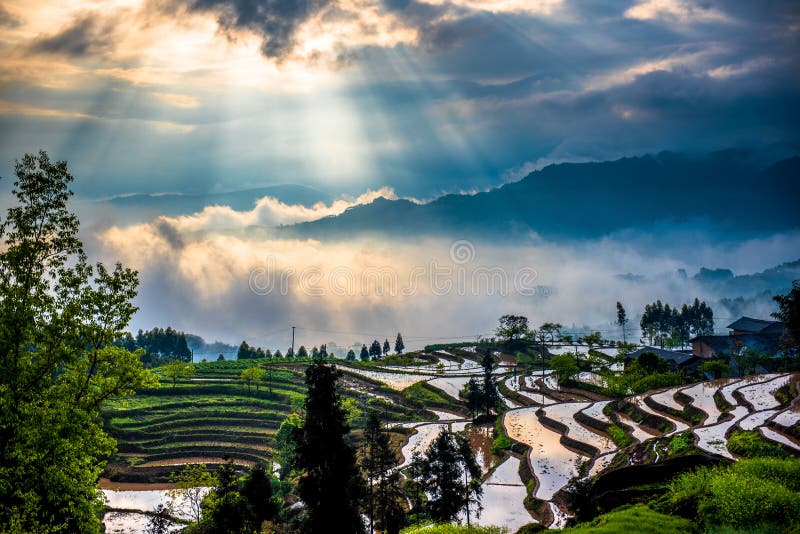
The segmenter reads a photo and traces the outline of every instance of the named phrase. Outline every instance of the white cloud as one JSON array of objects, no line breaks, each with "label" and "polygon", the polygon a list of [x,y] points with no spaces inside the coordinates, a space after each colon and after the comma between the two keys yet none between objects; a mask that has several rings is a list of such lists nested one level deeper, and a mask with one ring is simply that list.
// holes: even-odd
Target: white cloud
[{"label": "white cloud", "polygon": [[625,11],[624,17],[641,20],[660,20],[684,24],[718,22],[730,22],[731,20],[727,15],[712,7],[701,6],[690,0],[646,0],[631,7]]}]

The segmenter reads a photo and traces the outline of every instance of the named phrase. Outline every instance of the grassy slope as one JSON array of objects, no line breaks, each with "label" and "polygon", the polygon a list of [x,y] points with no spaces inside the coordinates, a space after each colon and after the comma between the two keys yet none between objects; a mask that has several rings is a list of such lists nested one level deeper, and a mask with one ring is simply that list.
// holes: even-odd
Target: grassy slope
[{"label": "grassy slope", "polygon": [[[162,382],[162,388],[138,391],[136,396],[123,401],[113,399],[104,405],[103,414],[108,432],[118,440],[118,456],[112,461],[133,466],[153,460],[162,460],[193,456],[220,458],[225,455],[242,460],[269,459],[275,446],[274,436],[282,420],[293,411],[300,411],[305,395],[304,365],[288,365],[284,362],[267,364],[272,368],[271,393],[266,377],[258,389],[241,384],[237,379],[243,369],[266,362],[255,360],[195,363],[195,380],[180,380],[174,389],[171,383]],[[343,388],[344,397],[356,398],[358,405],[398,420],[422,419],[420,410],[374,398],[361,398],[357,392]],[[196,379],[223,378],[234,379],[229,381],[196,380]]]},{"label": "grassy slope", "polygon": [[662,514],[654,511],[644,504],[627,507],[623,507],[598,517],[592,521],[562,531],[566,534],[589,532],[599,534],[684,534],[697,531],[696,527],[691,521],[678,517]]}]

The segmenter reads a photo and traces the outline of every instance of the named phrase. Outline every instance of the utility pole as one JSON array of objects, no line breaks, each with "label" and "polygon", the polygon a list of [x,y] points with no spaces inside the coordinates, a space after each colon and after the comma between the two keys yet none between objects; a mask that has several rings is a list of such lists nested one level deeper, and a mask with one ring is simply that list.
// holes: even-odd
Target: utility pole
[{"label": "utility pole", "polygon": [[294,353],[295,335],[295,326],[292,326],[292,338],[291,349],[292,357],[294,357]]}]

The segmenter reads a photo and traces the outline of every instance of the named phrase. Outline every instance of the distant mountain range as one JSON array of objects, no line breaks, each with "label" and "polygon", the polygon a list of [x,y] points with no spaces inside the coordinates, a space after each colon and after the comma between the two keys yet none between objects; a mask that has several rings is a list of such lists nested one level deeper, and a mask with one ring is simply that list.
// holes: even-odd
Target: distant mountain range
[{"label": "distant mountain range", "polygon": [[118,214],[138,220],[145,220],[162,215],[173,216],[195,213],[207,206],[217,205],[228,206],[238,211],[251,210],[258,200],[266,196],[273,197],[288,205],[301,205],[309,207],[319,202],[329,203],[334,199],[331,195],[315,188],[294,184],[283,184],[231,192],[203,194],[183,194],[177,193],[155,194],[140,194],[116,197],[98,202],[111,205]]},{"label": "distant mountain range", "polygon": [[283,228],[283,232],[295,236],[325,238],[349,237],[366,233],[385,233],[401,235],[439,234],[479,237],[510,237],[534,233],[546,238],[576,239],[596,237],[630,228],[657,228],[661,224],[708,223],[727,233],[733,240],[800,227],[800,211],[796,208],[800,194],[800,157],[784,159],[765,168],[758,166],[748,150],[727,150],[699,156],[668,152],[607,162],[555,164],[531,173],[521,180],[478,194],[445,195],[426,204],[380,198],[369,204],[352,207],[342,214]]}]

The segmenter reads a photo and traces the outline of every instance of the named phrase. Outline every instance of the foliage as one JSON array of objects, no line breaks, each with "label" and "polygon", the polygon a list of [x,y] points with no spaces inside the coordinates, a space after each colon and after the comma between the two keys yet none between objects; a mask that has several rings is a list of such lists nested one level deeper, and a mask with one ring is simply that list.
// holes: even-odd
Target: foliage
[{"label": "foliage", "polygon": [[693,472],[680,475],[670,483],[664,506],[669,510],[679,511],[684,515],[698,518],[701,523],[707,526],[728,525],[732,527],[746,529],[768,522],[797,527],[800,511],[800,459],[759,458],[739,461],[729,466],[710,468],[701,468]]},{"label": "foliage", "polygon": [[396,353],[401,354],[405,348],[405,347],[402,336],[400,332],[398,332],[395,342],[394,349]]},{"label": "foliage", "polygon": [[626,334],[626,327],[629,321],[625,310],[622,304],[618,301],[616,304],[617,314],[616,324],[622,328],[623,332],[623,343],[627,343]]},{"label": "foliage", "polygon": [[789,455],[780,445],[767,440],[756,430],[744,431],[746,430],[737,430],[733,432],[728,440],[727,446],[729,451],[735,454],[746,458],[765,457],[775,457],[782,458]]},{"label": "foliage", "polygon": [[185,378],[189,378],[193,376],[195,371],[195,368],[193,364],[177,359],[170,361],[160,368],[161,372],[166,379],[171,382],[173,390],[175,388],[178,380]]},{"label": "foliage", "polygon": [[187,342],[187,335],[170,327],[165,328],[156,328],[147,331],[139,330],[135,339],[127,332],[115,340],[115,344],[131,351],[138,349],[143,349],[142,362],[148,366],[156,366],[164,363],[172,359],[178,359],[185,362],[191,362],[192,354]]},{"label": "foliage", "polygon": [[299,414],[293,413],[285,418],[280,426],[276,435],[276,459],[280,465],[279,475],[281,479],[285,479],[292,469],[292,465],[294,457],[296,444],[295,441],[296,430],[302,426],[302,421]]},{"label": "foliage", "polygon": [[631,444],[634,440],[624,429],[619,426],[615,425],[611,425],[607,428],[607,432],[611,438],[614,443],[619,447],[624,447]]},{"label": "foliage", "polygon": [[363,532],[363,526],[357,506],[363,493],[363,483],[356,468],[355,451],[343,438],[349,432],[336,384],[343,374],[334,366],[316,360],[306,369],[306,382],[308,389],[305,405],[306,414],[302,426],[294,432],[296,447],[293,465],[301,474],[298,483],[298,492],[306,507],[307,520],[305,526],[309,532],[325,532],[332,524],[347,532]]},{"label": "foliage", "polygon": [[257,367],[249,367],[241,371],[239,379],[246,385],[249,392],[254,384],[257,392],[258,391],[260,383],[265,373],[264,369]]},{"label": "foliage", "polygon": [[773,313],[773,317],[783,322],[785,326],[785,332],[782,341],[783,345],[788,348],[800,346],[800,280],[794,280],[791,291],[785,295],[780,295],[773,297],[779,308],[777,312]]},{"label": "foliage", "polygon": [[505,534],[508,532],[505,528],[489,526],[490,527],[446,524],[435,524],[433,525],[427,525],[410,527],[402,531],[403,534]]},{"label": "foliage", "polygon": [[699,369],[702,373],[707,373],[716,379],[719,378],[730,375],[730,368],[726,361],[721,359],[706,360],[700,364]]},{"label": "foliage", "polygon": [[524,337],[529,331],[529,325],[527,317],[515,315],[503,315],[499,320],[499,325],[496,331],[497,336],[504,341],[511,342]]},{"label": "foliage", "polygon": [[691,305],[684,304],[679,311],[677,307],[672,307],[668,304],[664,304],[659,300],[651,304],[646,305],[640,321],[640,325],[643,340],[647,339],[650,345],[659,344],[663,347],[669,338],[679,346],[685,345],[691,337],[712,334],[714,328],[713,311],[707,304],[696,298]]},{"label": "foliage", "polygon": [[468,439],[463,434],[457,434],[444,430],[434,439],[424,455],[414,457],[413,462],[412,477],[429,497],[426,508],[431,518],[438,522],[452,521],[469,505],[471,509],[481,509],[480,498],[482,491],[480,477],[482,472],[476,461]]},{"label": "foliage", "polygon": [[369,502],[368,515],[372,523],[376,518],[378,528],[391,534],[398,532],[403,519],[404,512],[402,505],[404,497],[400,484],[400,473],[392,468],[398,463],[391,448],[388,435],[381,427],[380,419],[373,412],[368,420],[365,430],[365,457],[362,465],[368,481],[369,495]]},{"label": "foliage", "polygon": [[623,506],[611,512],[602,515],[587,523],[580,524],[574,527],[563,530],[563,534],[568,534],[589,532],[597,534],[628,534],[632,533],[643,534],[684,534],[697,531],[694,526],[689,520],[656,512],[643,504],[631,506]]},{"label": "foliage", "polygon": [[0,224],[0,525],[12,531],[49,532],[69,529],[82,532],[97,532],[100,528],[99,513],[103,506],[95,486],[107,458],[114,452],[116,443],[98,425],[99,406],[108,398],[129,396],[140,386],[157,386],[157,379],[142,368],[139,355],[112,343],[121,337],[136,307],[131,303],[138,284],[136,273],[119,265],[110,271],[101,264],[89,265],[78,236],[79,220],[67,207],[72,179],[65,162],[52,162],[44,151],[36,155],[26,154],[15,166],[16,179],[12,192],[16,201]]},{"label": "foliage", "polygon": [[571,354],[564,353],[553,356],[550,361],[550,365],[558,377],[560,384],[568,380],[579,372],[579,368],[575,359]]},{"label": "foliage", "polygon": [[210,487],[214,482],[214,477],[207,469],[205,464],[187,464],[181,471],[170,476],[170,481],[176,484],[176,488],[169,491],[168,494],[172,503],[170,510],[190,517],[196,522],[200,522],[202,510],[201,506],[205,493],[204,487]]},{"label": "foliage", "polygon": [[367,345],[362,345],[362,347],[360,353],[360,359],[363,361],[369,361],[370,359],[370,354],[366,346]]},{"label": "foliage", "polygon": [[668,451],[671,456],[680,454],[690,449],[693,445],[693,438],[691,434],[685,432],[673,436],[670,440],[668,446]]},{"label": "foliage", "polygon": [[261,359],[267,357],[268,350],[266,352],[260,347],[250,346],[246,341],[242,341],[238,349],[237,354],[237,360],[254,359]]}]

